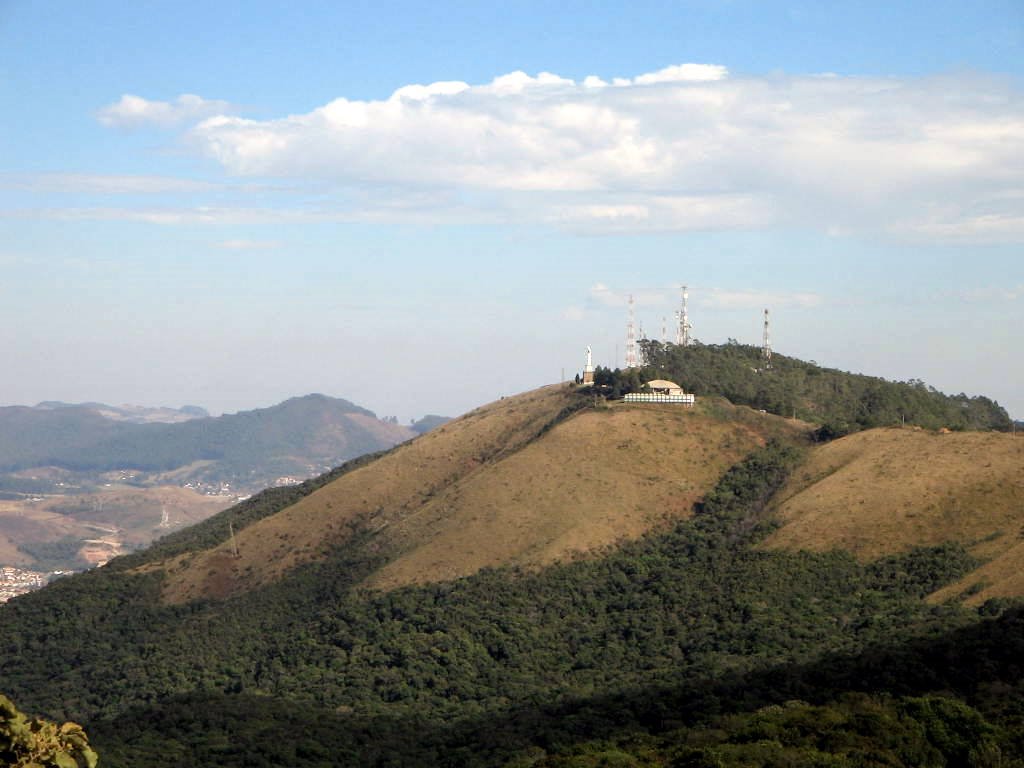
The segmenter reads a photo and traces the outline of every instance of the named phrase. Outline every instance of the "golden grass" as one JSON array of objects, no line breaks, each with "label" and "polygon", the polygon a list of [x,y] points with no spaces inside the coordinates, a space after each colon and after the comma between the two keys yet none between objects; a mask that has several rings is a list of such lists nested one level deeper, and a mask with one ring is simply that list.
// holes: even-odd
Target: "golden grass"
[{"label": "golden grass", "polygon": [[693,503],[713,486],[724,470],[763,441],[764,435],[799,431],[801,427],[717,401],[689,411],[675,406],[615,405],[582,412],[541,434],[545,426],[570,402],[571,388],[557,384],[494,402],[399,447],[386,456],[331,483],[292,506],[244,529],[237,536],[239,557],[230,556],[230,543],[167,561],[164,599],[174,603],[202,597],[222,598],[273,581],[301,563],[320,558],[331,548],[343,544],[357,527],[374,532],[370,547],[385,558],[385,565],[367,580],[366,586],[381,589],[466,576],[486,566],[513,564],[535,567],[608,547],[690,513]]},{"label": "golden grass", "polygon": [[656,526],[691,515],[693,504],[709,490],[727,468],[761,442],[758,435],[741,425],[719,421],[674,406],[618,405],[610,408],[585,412],[557,426],[548,434],[488,469],[454,482],[416,512],[396,524],[389,535],[403,553],[370,578],[367,586],[384,589],[467,576],[484,567],[513,564],[535,568],[636,538]]},{"label": "golden grass", "polygon": [[525,445],[569,403],[569,389],[556,384],[486,405],[396,448],[393,452],[365,467],[348,474],[280,512],[245,528],[237,534],[239,557],[230,556],[230,542],[204,552],[182,556],[165,564],[168,574],[163,595],[168,602],[182,602],[198,597],[224,597],[274,580],[297,565],[321,557],[326,550],[345,541],[357,523],[380,531],[421,507],[426,500],[460,478],[465,477]]},{"label": "golden grass", "polygon": [[865,561],[924,545],[935,545],[951,541],[963,543],[975,557],[993,560],[958,587],[951,587],[936,596],[955,597],[976,579],[987,578],[992,584],[982,595],[1024,594],[1024,580],[1014,576],[1013,568],[1024,563],[1024,552],[1019,545],[1024,519],[1024,441],[1002,433],[937,433],[911,428],[874,430],[858,433],[817,448],[774,500],[775,512],[784,525],[764,543],[767,548],[815,550],[845,549]]}]

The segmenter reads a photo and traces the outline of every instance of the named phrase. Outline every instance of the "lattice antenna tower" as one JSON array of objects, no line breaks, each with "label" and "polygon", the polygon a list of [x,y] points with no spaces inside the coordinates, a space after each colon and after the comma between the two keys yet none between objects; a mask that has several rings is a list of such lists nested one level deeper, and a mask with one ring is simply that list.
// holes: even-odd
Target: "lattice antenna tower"
[{"label": "lattice antenna tower", "polygon": [[763,341],[762,356],[763,368],[767,370],[772,368],[772,351],[770,337],[770,325],[769,308],[764,309],[764,324]]},{"label": "lattice antenna tower", "polygon": [[661,333],[661,337],[660,337],[662,344],[667,343],[668,339],[667,332],[667,319],[664,315],[662,318]]},{"label": "lattice antenna tower", "polygon": [[628,301],[629,310],[628,315],[626,344],[625,363],[625,368],[631,368],[638,367],[637,351],[637,344],[634,300],[631,294]]},{"label": "lattice antenna tower", "polygon": [[677,329],[676,344],[682,346],[688,346],[690,343],[690,336],[691,326],[688,317],[688,290],[686,285],[683,285],[681,291],[681,309],[675,312],[678,323]]}]

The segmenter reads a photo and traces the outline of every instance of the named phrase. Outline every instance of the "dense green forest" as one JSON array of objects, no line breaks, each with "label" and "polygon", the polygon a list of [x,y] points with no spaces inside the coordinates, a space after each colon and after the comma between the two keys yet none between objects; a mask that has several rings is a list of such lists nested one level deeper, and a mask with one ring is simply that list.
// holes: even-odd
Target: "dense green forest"
[{"label": "dense green forest", "polygon": [[983,396],[946,395],[920,381],[896,382],[827,368],[779,354],[773,355],[770,368],[765,367],[760,348],[731,342],[723,345],[692,344],[686,347],[646,340],[640,342],[645,367],[639,369],[621,370],[596,369],[594,382],[614,398],[640,389],[645,381],[662,378],[671,380],[698,396],[723,396],[730,401],[786,417],[796,417],[821,425],[821,436],[828,439],[854,430],[907,423],[929,428],[1010,430],[1012,424],[1006,411],[995,402]]},{"label": "dense green forest", "polygon": [[[583,760],[610,750],[622,753],[620,763],[591,761],[550,765],[715,765],[743,753],[745,734],[791,727],[757,719],[759,710],[776,703],[797,717],[801,707],[825,707],[852,723],[868,708],[907,726],[905,755],[953,755],[916,715],[929,693],[943,690],[965,700],[935,705],[964,732],[957,754],[1022,754],[1007,726],[1019,720],[1020,640],[1006,641],[1022,620],[1002,605],[989,604],[984,613],[924,603],[920,598],[971,569],[976,563],[956,545],[924,549],[863,566],[845,553],[779,553],[753,548],[771,527],[764,505],[800,457],[800,448],[774,442],[728,472],[691,520],[597,558],[567,563],[537,572],[491,569],[467,579],[379,594],[353,588],[377,564],[372,546],[351,545],[267,588],[224,602],[160,606],[158,574],[129,572],[152,555],[136,555],[12,601],[0,611],[0,680],[26,706],[52,717],[82,719],[107,766],[501,765],[522,759]],[[838,742],[779,740],[779,755],[871,739],[855,726],[836,725]],[[162,554],[185,550],[227,525],[223,517],[200,530],[167,537]],[[251,501],[247,514],[256,518],[314,488],[314,482],[285,496],[272,491]],[[778,765],[915,764],[911,762],[783,762]],[[973,653],[959,661],[948,644],[964,643]],[[983,684],[1003,685],[1009,699],[996,699]],[[843,697],[850,690],[872,695],[859,702]],[[718,753],[719,763],[699,761]]]}]

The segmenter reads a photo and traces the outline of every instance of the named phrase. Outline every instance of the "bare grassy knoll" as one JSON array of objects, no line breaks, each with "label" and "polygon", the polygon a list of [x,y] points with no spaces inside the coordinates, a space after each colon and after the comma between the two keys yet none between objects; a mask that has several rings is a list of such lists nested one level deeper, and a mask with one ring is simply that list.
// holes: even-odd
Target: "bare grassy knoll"
[{"label": "bare grassy knoll", "polygon": [[358,527],[372,532],[371,548],[386,559],[385,565],[368,579],[367,586],[384,589],[469,575],[484,567],[511,564],[533,567],[611,546],[690,513],[694,502],[713,486],[724,471],[776,430],[795,435],[802,427],[716,402],[692,411],[672,406],[601,405],[578,413],[552,426],[552,421],[579,396],[560,384],[494,402],[400,447],[367,466],[349,473],[290,507],[243,529],[237,536],[238,558],[233,555],[231,542],[166,563],[165,599],[176,602],[202,597],[222,597],[263,584],[343,543]]},{"label": "bare grassy knoll", "polygon": [[968,602],[974,604],[994,596],[1024,595],[1024,546],[1024,441],[1003,433],[983,432],[947,433],[895,428],[861,432],[816,448],[773,502],[783,526],[765,542],[768,548],[814,550],[845,549],[865,561],[924,545],[959,542],[988,563],[962,581],[935,594],[934,599],[956,598],[969,589]]},{"label": "bare grassy knoll", "polygon": [[459,479],[413,514],[397,523],[390,535],[404,553],[371,577],[370,585],[383,589],[466,576],[486,566],[513,563],[530,567],[542,566],[575,554],[599,550],[623,540],[634,539],[661,523],[690,516],[694,503],[713,487],[724,471],[762,442],[760,435],[742,424],[717,420],[673,405],[620,405],[584,412],[555,427],[541,438],[482,472]]},{"label": "bare grassy knoll", "polygon": [[179,557],[164,565],[168,572],[164,595],[169,602],[181,602],[200,597],[224,597],[274,580],[296,565],[318,557],[329,548],[350,538],[356,523],[379,530],[411,513],[445,486],[529,442],[570,403],[570,391],[561,386],[551,386],[491,403],[401,446],[367,466],[346,475],[282,511],[245,528],[237,534],[238,557],[232,556],[232,541],[206,551]]}]

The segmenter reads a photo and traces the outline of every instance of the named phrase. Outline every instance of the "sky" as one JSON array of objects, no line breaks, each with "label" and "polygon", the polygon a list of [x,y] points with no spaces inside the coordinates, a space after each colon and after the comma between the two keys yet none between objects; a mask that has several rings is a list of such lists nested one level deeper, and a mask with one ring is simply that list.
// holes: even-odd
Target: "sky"
[{"label": "sky", "polygon": [[704,343],[761,343],[763,308],[771,309],[774,350],[832,367],[992,397],[1024,419],[1024,250],[1024,3],[723,0],[660,2],[102,2],[0,2],[0,406],[53,400],[207,407],[213,414],[258,408],[313,391],[344,398],[404,422],[431,413],[455,415],[502,396],[573,377],[591,345],[598,365],[624,364],[628,296],[647,337],[672,339],[682,283],[688,285],[692,335]]}]

